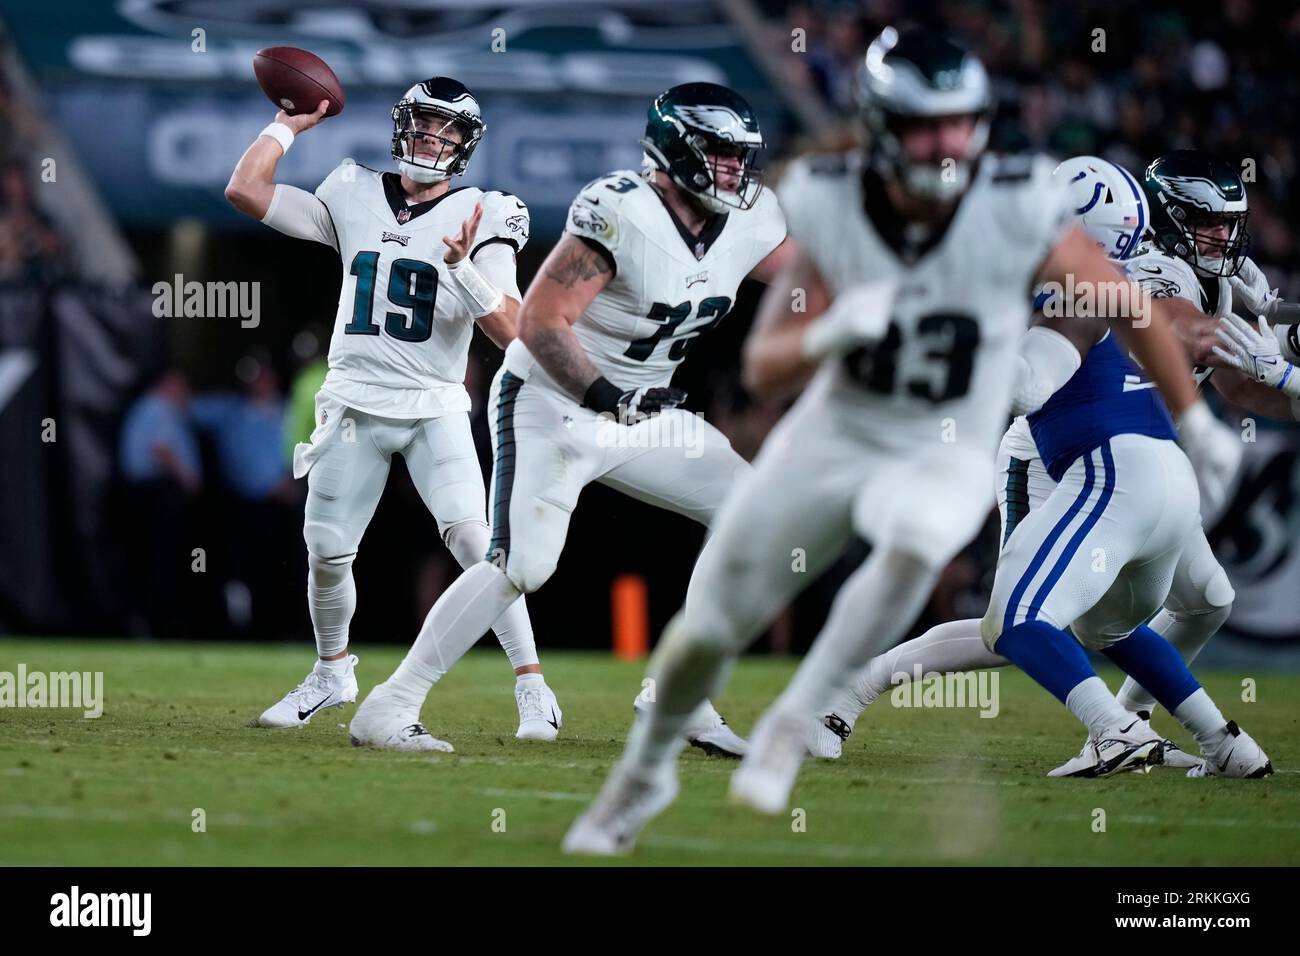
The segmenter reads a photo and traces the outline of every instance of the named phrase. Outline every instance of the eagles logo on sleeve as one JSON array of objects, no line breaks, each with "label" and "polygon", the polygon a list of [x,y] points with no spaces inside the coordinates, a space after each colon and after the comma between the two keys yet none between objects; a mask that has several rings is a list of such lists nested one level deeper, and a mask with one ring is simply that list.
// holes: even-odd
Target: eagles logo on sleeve
[{"label": "eagles logo on sleeve", "polygon": [[529,236],[529,218],[525,215],[514,215],[508,217],[505,221],[507,229],[513,234],[526,241]]},{"label": "eagles logo on sleeve", "polygon": [[612,223],[598,212],[596,206],[580,197],[572,205],[570,211],[570,226],[572,231],[579,235],[584,235],[608,245],[614,243],[615,231]]}]

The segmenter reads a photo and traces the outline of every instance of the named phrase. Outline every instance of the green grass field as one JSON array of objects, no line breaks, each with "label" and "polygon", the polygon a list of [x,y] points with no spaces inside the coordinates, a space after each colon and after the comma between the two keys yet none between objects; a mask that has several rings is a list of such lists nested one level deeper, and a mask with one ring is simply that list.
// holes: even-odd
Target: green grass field
[{"label": "green grass field", "polygon": [[[245,724],[305,674],[312,656],[302,647],[0,640],[0,671],[104,671],[104,716],[90,721],[72,710],[0,709],[0,864],[157,865],[559,864],[575,862],[557,851],[567,825],[595,792],[622,746],[642,668],[598,654],[547,654],[547,675],[566,712],[561,741],[550,745],[514,741],[515,714],[510,669],[498,652],[472,652],[435,690],[422,716],[432,732],[456,744],[456,755],[401,755],[351,748],[345,727],[353,708],[322,713],[303,731],[265,731]],[[901,710],[882,700],[866,715],[840,763],[809,763],[795,792],[794,806],[804,809],[804,832],[795,832],[793,818],[765,818],[728,806],[725,785],[735,764],[688,751],[681,760],[682,796],[644,834],[630,862],[655,865],[924,864],[1293,864],[1300,859],[1300,675],[1257,674],[1257,702],[1242,703],[1240,674],[1204,675],[1209,692],[1267,748],[1279,773],[1264,781],[1189,780],[1173,769],[1096,781],[1049,781],[1046,771],[1078,750],[1082,734],[1071,716],[1018,673],[1003,671],[999,717],[981,720],[974,710]],[[741,663],[719,708],[743,734],[792,673],[794,661],[753,657]],[[360,649],[362,693],[389,673],[401,655],[396,648]],[[191,829],[196,807],[206,814],[206,833]],[[1093,832],[1097,809],[1105,810],[1105,832]]]}]

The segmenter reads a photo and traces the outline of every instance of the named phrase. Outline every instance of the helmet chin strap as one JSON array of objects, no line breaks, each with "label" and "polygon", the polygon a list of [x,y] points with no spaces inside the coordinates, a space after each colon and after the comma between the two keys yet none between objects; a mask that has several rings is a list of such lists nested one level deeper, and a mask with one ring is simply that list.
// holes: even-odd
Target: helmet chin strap
[{"label": "helmet chin strap", "polygon": [[433,184],[448,179],[450,175],[446,172],[415,165],[402,159],[398,165],[401,173],[416,182],[424,184]]}]

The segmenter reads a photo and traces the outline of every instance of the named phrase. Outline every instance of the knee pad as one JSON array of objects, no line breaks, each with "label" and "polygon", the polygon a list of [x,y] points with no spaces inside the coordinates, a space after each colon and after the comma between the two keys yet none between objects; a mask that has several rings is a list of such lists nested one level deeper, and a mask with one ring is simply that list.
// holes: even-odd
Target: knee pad
[{"label": "knee pad", "polygon": [[350,563],[356,552],[356,543],[345,539],[344,535],[336,526],[316,521],[308,520],[304,525],[303,536],[309,555],[309,562],[313,559],[330,562],[346,559]]},{"label": "knee pad", "polygon": [[444,543],[462,568],[468,568],[482,560],[489,544],[490,533],[486,522],[472,519],[459,522],[446,528],[442,535]]},{"label": "knee pad", "polygon": [[518,590],[525,594],[533,593],[543,585],[555,571],[557,564],[556,559],[530,560],[523,555],[511,554],[504,563],[489,554],[487,560],[499,567]]},{"label": "knee pad", "polygon": [[1235,591],[1230,583],[1226,572],[1221,565],[1217,565],[1216,569],[1204,589],[1205,600],[1211,607],[1223,612],[1225,619],[1235,599]]}]

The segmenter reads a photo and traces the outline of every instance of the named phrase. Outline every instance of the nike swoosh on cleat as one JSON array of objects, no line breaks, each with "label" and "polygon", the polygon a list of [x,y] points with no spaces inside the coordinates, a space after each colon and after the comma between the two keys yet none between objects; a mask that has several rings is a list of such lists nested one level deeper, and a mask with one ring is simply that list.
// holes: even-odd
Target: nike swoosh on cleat
[{"label": "nike swoosh on cleat", "polygon": [[329,700],[334,695],[328,695],[323,700],[309,710],[306,711],[298,710],[298,720],[305,720]]},{"label": "nike swoosh on cleat", "polygon": [[1120,732],[1123,733],[1128,733],[1134,725],[1140,721],[1135,721],[1127,727],[1122,728]]},{"label": "nike swoosh on cleat", "polygon": [[556,719],[556,715],[553,707],[551,717],[547,722],[558,731],[559,725]]}]

